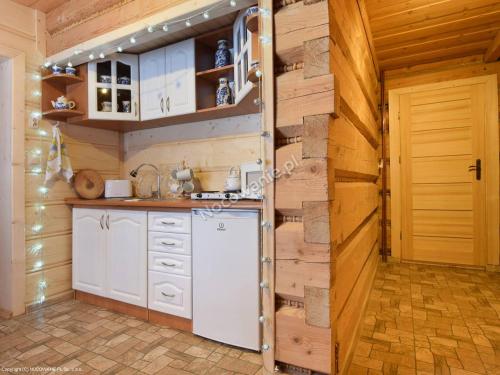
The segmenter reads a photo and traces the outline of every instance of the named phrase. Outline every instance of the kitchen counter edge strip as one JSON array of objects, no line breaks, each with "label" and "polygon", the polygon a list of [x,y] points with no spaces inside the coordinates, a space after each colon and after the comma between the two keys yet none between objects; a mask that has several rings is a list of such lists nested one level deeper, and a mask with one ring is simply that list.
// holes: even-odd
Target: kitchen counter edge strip
[{"label": "kitchen counter edge strip", "polygon": [[233,202],[217,200],[198,200],[184,199],[158,200],[128,201],[121,199],[92,199],[66,198],[64,203],[79,207],[109,207],[132,208],[163,209],[190,209],[194,208],[205,209],[212,209],[216,210],[223,209],[262,209],[262,201],[244,200]]}]

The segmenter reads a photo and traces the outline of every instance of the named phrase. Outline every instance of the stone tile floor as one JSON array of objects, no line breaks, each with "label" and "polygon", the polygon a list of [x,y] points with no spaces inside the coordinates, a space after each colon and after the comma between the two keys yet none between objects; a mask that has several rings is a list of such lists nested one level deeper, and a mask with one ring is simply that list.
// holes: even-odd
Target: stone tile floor
[{"label": "stone tile floor", "polygon": [[60,373],[57,368],[76,369],[77,373],[94,374],[156,374],[179,375],[204,374],[211,375],[261,374],[261,356],[257,353],[238,349],[163,326],[148,323],[125,315],[114,313],[105,309],[72,300],[49,306],[32,313],[9,320],[0,320],[0,372],[6,372],[13,368],[42,366],[44,371],[32,371],[28,373]]},{"label": "stone tile floor", "polygon": [[429,374],[454,375],[500,374],[500,274],[476,270],[422,265],[389,263],[380,265],[377,273],[362,327],[361,336],[357,344],[348,375],[394,374],[399,375],[412,374],[425,375]]}]

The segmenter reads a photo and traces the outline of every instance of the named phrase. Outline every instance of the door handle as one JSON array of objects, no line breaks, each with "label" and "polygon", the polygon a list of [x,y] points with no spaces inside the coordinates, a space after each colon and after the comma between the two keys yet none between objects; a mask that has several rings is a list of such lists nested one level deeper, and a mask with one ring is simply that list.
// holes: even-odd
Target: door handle
[{"label": "door handle", "polygon": [[160,101],[160,108],[162,113],[164,113],[164,98],[162,97]]},{"label": "door handle", "polygon": [[175,243],[163,242],[162,240],[161,244],[167,246],[175,246]]},{"label": "door handle", "polygon": [[162,224],[167,225],[175,225],[176,223],[175,222],[171,222],[161,221]]},{"label": "door handle", "polygon": [[103,220],[104,218],[104,214],[103,214],[100,219],[100,225],[102,230],[104,230]]},{"label": "door handle", "polygon": [[167,107],[167,112],[171,111],[170,110],[170,98],[168,95],[166,103]]},{"label": "door handle", "polygon": [[134,109],[135,117],[137,117],[137,102],[134,102]]},{"label": "door handle", "polygon": [[175,264],[171,264],[163,262],[161,262],[162,265],[168,267],[173,267],[177,266]]},{"label": "door handle", "polygon": [[476,173],[476,180],[481,180],[481,173],[482,169],[481,164],[481,159],[476,159],[476,161],[475,165],[472,165],[468,167],[468,171],[475,171]]},{"label": "door handle", "polygon": [[110,229],[109,222],[109,214],[107,214],[106,222],[106,226],[108,230]]},{"label": "door handle", "polygon": [[175,297],[175,294],[168,294],[164,292],[161,292],[162,295],[166,297],[172,298]]}]

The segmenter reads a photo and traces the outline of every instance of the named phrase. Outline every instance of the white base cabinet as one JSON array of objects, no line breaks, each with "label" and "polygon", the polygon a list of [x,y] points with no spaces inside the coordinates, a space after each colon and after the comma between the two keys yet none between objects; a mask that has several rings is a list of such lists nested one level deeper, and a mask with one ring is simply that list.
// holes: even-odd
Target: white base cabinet
[{"label": "white base cabinet", "polygon": [[192,319],[192,312],[191,229],[191,212],[149,212],[148,219],[148,303],[149,309],[189,319]]},{"label": "white base cabinet", "polygon": [[142,211],[86,209],[77,208],[73,210],[73,289],[82,291],[143,307],[147,307],[147,213]]}]

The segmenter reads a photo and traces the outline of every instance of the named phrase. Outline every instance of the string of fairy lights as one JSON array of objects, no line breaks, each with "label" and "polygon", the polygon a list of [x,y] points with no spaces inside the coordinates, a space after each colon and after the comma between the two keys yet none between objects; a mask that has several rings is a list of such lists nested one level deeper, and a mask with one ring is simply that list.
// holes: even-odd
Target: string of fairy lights
[{"label": "string of fairy lights", "polygon": [[[46,299],[47,282],[44,267],[44,240],[43,233],[45,212],[46,208],[44,203],[48,199],[49,189],[44,183],[43,162],[43,155],[42,146],[49,134],[45,129],[38,129],[38,146],[29,151],[31,160],[37,160],[33,165],[29,164],[29,173],[38,176],[38,186],[36,190],[38,199],[34,206],[36,220],[30,229],[32,245],[27,248],[30,256],[37,259],[33,264],[32,272],[40,271],[41,275],[36,286],[36,292],[35,303],[43,303]],[[193,15],[157,25],[148,25],[144,30],[129,37],[127,41],[122,41],[113,47],[107,47],[109,52],[112,48],[112,53],[121,52],[137,43],[143,36],[157,31],[170,32],[175,25],[184,23],[185,27],[191,27],[197,18],[210,19],[212,12],[222,6],[227,5],[228,1],[224,0],[207,9]],[[259,98],[254,101],[262,109],[263,104],[260,99],[262,95],[262,70],[257,70],[256,75],[259,81]],[[88,59],[91,61],[97,58],[104,59],[106,56],[105,51],[89,51]],[[270,44],[273,38],[269,35],[261,34],[258,39],[262,45]],[[30,120],[37,123],[43,117],[40,111],[32,111]],[[269,9],[259,8],[259,13],[264,17],[269,17],[272,13]],[[263,293],[268,287],[269,283],[263,279],[259,285]],[[263,266],[271,262],[270,257],[262,257],[261,261]],[[41,97],[41,90],[37,89],[32,92],[32,97]],[[41,74],[35,73],[31,78],[36,81],[41,81]],[[47,60],[42,67],[48,68],[55,64]],[[261,131],[262,139],[270,137],[269,132]],[[262,343],[262,350],[267,351],[271,347],[266,343]],[[229,4],[232,8],[237,6],[237,0],[230,0]],[[264,229],[272,229],[265,220],[262,224]],[[263,312],[259,319],[263,325],[266,319]],[[85,52],[81,50],[75,50],[73,55],[79,55]],[[66,66],[73,66],[69,59]],[[262,165],[264,171],[266,166]]]}]

